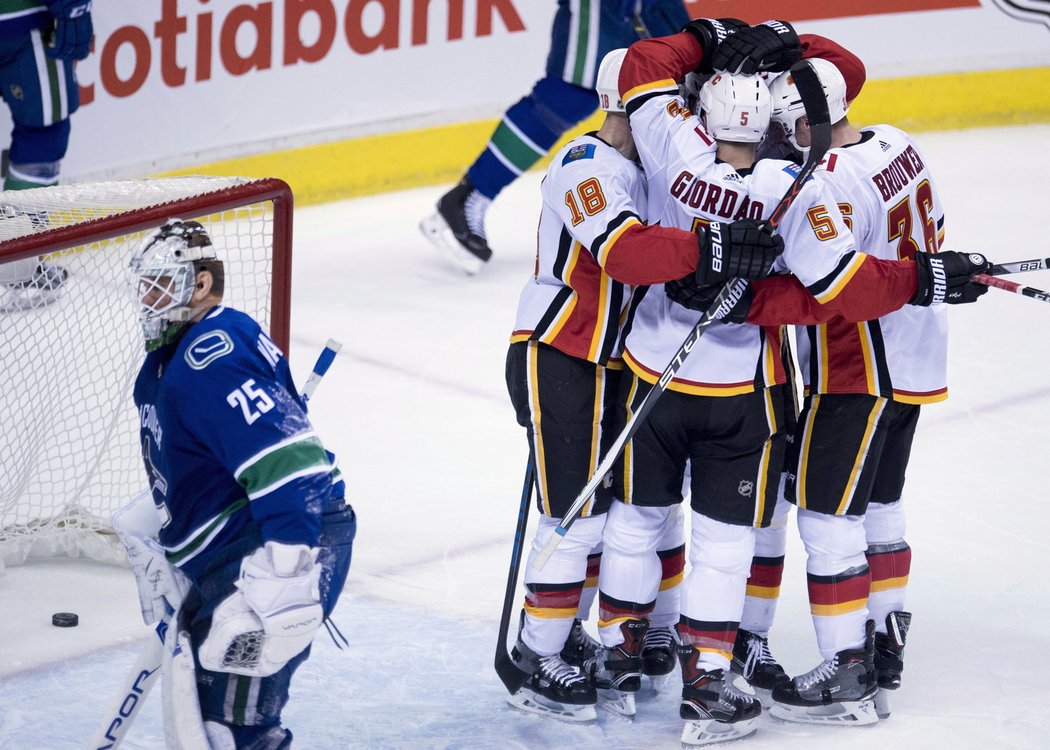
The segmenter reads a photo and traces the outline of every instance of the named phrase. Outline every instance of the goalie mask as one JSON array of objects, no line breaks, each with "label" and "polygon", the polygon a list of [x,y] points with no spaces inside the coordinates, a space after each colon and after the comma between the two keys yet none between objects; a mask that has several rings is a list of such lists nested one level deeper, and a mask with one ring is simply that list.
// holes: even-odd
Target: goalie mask
[{"label": "goalie mask", "polygon": [[[792,77],[788,71],[779,76],[770,84],[769,88],[772,99],[772,119],[782,126],[792,146],[804,154],[808,152],[808,147],[800,147],[796,139],[796,128],[798,120],[805,115],[805,109],[800,95]],[[812,58],[807,60],[813,68],[822,86],[828,105],[830,123],[834,125],[846,116],[848,109],[845,80],[841,73],[833,63],[820,58]]]},{"label": "goalie mask", "polygon": [[698,114],[704,116],[708,132],[719,141],[750,143],[759,143],[763,138],[769,125],[772,104],[769,91],[761,76],[723,73],[715,73],[700,89],[697,100]]},{"label": "goalie mask", "polygon": [[208,234],[199,222],[173,219],[145,238],[134,253],[130,263],[130,282],[146,344],[146,351],[152,351],[174,340],[195,312],[189,305],[194,291],[197,273],[202,269],[200,261],[216,261],[217,257]]}]

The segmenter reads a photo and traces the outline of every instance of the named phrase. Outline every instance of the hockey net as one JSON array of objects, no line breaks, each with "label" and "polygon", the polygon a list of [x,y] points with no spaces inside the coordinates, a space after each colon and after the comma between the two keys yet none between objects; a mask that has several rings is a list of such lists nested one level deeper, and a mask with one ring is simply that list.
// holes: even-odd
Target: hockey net
[{"label": "hockey net", "polygon": [[116,563],[126,559],[110,525],[111,514],[147,486],[138,441],[138,424],[132,400],[133,382],[145,354],[128,278],[129,255],[143,236],[173,217],[204,223],[227,270],[224,303],[253,315],[286,352],[289,320],[292,202],[289,187],[280,180],[213,177],[180,177],[80,183],[30,190],[0,192],[0,433],[0,569],[33,556],[80,555]]}]

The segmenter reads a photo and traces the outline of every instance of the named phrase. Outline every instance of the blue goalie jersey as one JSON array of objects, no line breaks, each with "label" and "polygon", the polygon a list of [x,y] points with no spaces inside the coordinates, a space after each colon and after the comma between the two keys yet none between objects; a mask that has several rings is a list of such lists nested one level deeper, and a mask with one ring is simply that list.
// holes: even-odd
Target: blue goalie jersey
[{"label": "blue goalie jersey", "polygon": [[321,515],[330,499],[343,497],[344,488],[332,455],[325,450],[308,419],[305,405],[293,383],[287,359],[250,316],[221,305],[191,326],[177,342],[149,353],[136,380],[133,398],[139,415],[142,453],[155,504],[164,521],[158,537],[170,560],[194,582],[216,552],[244,538],[317,546]]}]

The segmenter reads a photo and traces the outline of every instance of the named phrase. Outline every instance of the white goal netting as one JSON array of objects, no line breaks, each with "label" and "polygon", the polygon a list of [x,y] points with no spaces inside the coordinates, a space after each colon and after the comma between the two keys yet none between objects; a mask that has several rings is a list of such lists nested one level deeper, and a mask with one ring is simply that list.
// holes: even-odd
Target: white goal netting
[{"label": "white goal netting", "polygon": [[0,192],[0,519],[0,565],[19,563],[31,555],[85,555],[99,560],[122,561],[125,555],[110,528],[110,515],[146,486],[138,442],[138,426],[130,392],[145,350],[126,273],[130,254],[141,237],[172,217],[203,222],[227,268],[225,303],[252,314],[286,349],[291,196],[281,181],[232,178],[187,177],[81,183],[32,190]]}]

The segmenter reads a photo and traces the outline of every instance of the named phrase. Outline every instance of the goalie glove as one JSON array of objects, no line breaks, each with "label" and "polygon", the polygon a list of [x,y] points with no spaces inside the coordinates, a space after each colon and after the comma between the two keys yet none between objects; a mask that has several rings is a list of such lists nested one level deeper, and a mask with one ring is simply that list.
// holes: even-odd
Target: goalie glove
[{"label": "goalie glove", "polygon": [[92,0],[47,0],[48,9],[55,19],[53,33],[47,45],[46,53],[51,57],[63,60],[82,60],[88,56],[93,35],[93,27],[91,15]]},{"label": "goalie glove", "polygon": [[316,562],[317,550],[303,545],[291,545],[271,541],[244,558],[235,592],[222,601],[214,611],[210,629],[199,650],[199,660],[204,669],[256,677],[265,677],[274,674],[309,645],[323,621],[319,587],[321,565]]}]

